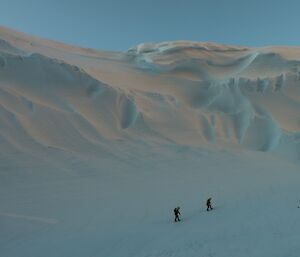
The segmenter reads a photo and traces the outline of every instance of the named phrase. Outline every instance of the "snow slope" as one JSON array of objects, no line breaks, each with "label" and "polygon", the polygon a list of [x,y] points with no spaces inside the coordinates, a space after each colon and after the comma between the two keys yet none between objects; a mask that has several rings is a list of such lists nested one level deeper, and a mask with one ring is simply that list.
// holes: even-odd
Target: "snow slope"
[{"label": "snow slope", "polygon": [[[140,44],[124,53],[100,51],[71,46],[30,36],[0,26],[0,205],[0,256],[7,257],[31,256],[59,257],[135,256],[139,257],[192,256],[239,256],[299,256],[300,202],[299,196],[300,82],[300,47],[275,47],[251,48],[184,41]],[[182,207],[182,223],[173,224],[172,209],[178,205]],[[211,195],[216,208],[212,213],[206,213],[204,202]]]}]

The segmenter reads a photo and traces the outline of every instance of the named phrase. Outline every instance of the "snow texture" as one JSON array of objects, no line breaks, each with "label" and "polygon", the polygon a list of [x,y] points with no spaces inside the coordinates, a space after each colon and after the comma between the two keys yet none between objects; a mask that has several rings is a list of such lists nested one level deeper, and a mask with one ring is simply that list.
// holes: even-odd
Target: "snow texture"
[{"label": "snow texture", "polygon": [[[68,257],[120,257],[182,257],[248,257],[261,256],[268,257],[299,257],[300,203],[299,195],[300,133],[300,47],[272,47],[254,48],[182,41],[140,44],[124,53],[99,51],[77,47],[34,37],[2,27],[0,27],[0,223],[0,257]],[[182,222],[173,223],[173,208],[181,205]],[[206,212],[205,200],[212,196],[214,211]]]}]

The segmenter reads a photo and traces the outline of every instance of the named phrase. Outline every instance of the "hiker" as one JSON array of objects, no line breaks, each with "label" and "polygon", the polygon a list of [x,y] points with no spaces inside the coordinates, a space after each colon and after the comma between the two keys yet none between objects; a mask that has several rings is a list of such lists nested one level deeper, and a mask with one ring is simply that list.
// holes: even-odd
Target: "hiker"
[{"label": "hiker", "polygon": [[174,210],[175,220],[175,222],[180,221],[179,215],[181,215],[180,212],[180,207],[176,207]]},{"label": "hiker", "polygon": [[213,198],[209,198],[206,203],[207,207],[207,211],[212,210],[213,210],[211,203],[211,199]]}]

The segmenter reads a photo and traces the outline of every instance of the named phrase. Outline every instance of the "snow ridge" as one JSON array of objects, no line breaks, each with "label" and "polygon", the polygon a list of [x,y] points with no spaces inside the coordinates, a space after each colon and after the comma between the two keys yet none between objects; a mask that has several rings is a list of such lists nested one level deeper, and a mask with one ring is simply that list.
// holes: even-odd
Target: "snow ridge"
[{"label": "snow ridge", "polygon": [[[21,51],[18,47],[21,40],[15,41],[15,36],[5,36],[1,39],[0,58],[1,92],[15,101],[17,105],[4,101],[1,107],[14,114],[16,120],[31,138],[46,146],[53,146],[73,150],[77,137],[84,141],[87,146],[91,143],[103,146],[104,138],[110,140],[120,139],[141,140],[146,143],[157,142],[163,138],[178,144],[196,146],[214,145],[263,151],[275,150],[288,151],[281,149],[281,137],[289,138],[292,148],[296,147],[292,139],[294,134],[300,131],[300,125],[296,114],[299,107],[299,74],[300,60],[284,58],[286,54],[282,49],[278,50],[270,48],[250,48],[220,45],[209,43],[198,43],[185,41],[141,44],[118,57],[112,53],[110,58],[108,53],[103,59],[101,53],[93,52],[94,56],[84,56],[82,51],[77,55],[77,49],[63,45],[64,54],[59,50],[54,50],[60,45],[51,42],[41,41],[35,38],[25,37],[28,44],[24,44]],[[64,120],[51,125],[50,131],[36,121],[49,111],[54,119]],[[55,135],[52,131],[64,131],[67,126],[69,131],[65,141]],[[294,118],[288,119],[284,113],[284,107],[288,113],[293,108]],[[26,104],[26,108],[21,110],[18,106]],[[274,104],[279,98],[280,104]],[[75,124],[85,127],[78,128]],[[96,134],[97,140],[92,139]]]}]

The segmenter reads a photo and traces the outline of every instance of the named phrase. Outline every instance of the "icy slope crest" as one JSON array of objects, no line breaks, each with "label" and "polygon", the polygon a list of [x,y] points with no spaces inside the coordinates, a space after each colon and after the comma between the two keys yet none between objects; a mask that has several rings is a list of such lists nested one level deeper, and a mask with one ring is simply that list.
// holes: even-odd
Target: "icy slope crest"
[{"label": "icy slope crest", "polygon": [[[84,142],[87,150],[91,145],[102,149],[103,145],[121,140],[125,142],[143,142],[147,144],[164,144],[168,143],[201,147],[218,145],[229,147],[244,147],[248,149],[264,151],[274,150],[287,155],[297,156],[298,142],[295,138],[300,132],[299,114],[300,110],[300,83],[299,79],[300,63],[297,49],[281,48],[251,48],[228,46],[206,43],[198,43],[181,41],[156,44],[142,44],[124,53],[105,53],[67,46],[27,36],[22,40],[23,34],[19,35],[17,41],[15,34],[6,31],[1,39],[0,58],[0,71],[1,107],[12,113],[17,121],[30,137],[46,146],[52,146],[79,151],[79,146]],[[3,137],[12,137],[4,128],[2,132]],[[21,108],[25,104],[30,107],[28,112]],[[14,122],[9,126],[17,126]],[[296,54],[291,58],[291,52]]]}]

